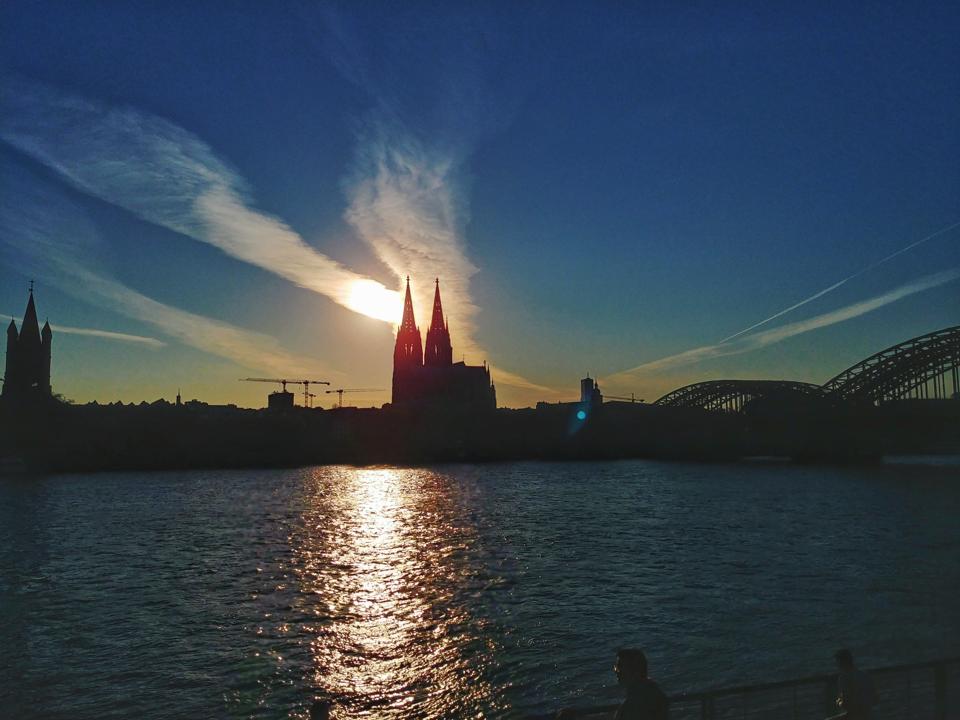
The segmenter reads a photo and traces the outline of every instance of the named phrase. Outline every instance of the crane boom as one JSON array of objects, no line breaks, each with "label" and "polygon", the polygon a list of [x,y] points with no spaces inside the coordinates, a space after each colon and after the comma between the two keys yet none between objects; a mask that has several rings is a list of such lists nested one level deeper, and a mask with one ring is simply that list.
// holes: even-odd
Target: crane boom
[{"label": "crane boom", "polygon": [[324,391],[326,394],[337,393],[338,397],[338,407],[343,407],[343,394],[349,392],[349,393],[358,392],[378,392],[383,390],[381,389],[361,388],[357,389],[345,388],[347,389],[342,388],[338,389],[332,389]]},{"label": "crane boom", "polygon": [[319,384],[330,385],[330,382],[326,381],[309,379],[264,378],[241,378],[240,381],[277,383],[281,385],[283,393],[287,391],[286,386],[289,384],[302,385],[304,389],[304,407],[309,407],[309,399],[312,395],[309,391],[310,384]]},{"label": "crane boom", "polygon": [[283,392],[286,392],[286,384],[300,384],[300,381],[285,379],[257,378],[241,378],[240,381],[257,382],[265,382],[281,384]]}]

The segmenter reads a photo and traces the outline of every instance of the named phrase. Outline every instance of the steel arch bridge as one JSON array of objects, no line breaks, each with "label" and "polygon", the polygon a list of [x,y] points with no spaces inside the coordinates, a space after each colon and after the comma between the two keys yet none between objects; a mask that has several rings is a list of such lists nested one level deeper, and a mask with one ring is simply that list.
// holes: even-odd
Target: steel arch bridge
[{"label": "steel arch bridge", "polygon": [[952,395],[960,393],[960,326],[955,326],[920,336],[885,349],[845,370],[823,385],[823,389],[832,396],[847,400],[868,401],[877,404],[892,400],[911,398],[948,398],[947,375],[951,377]]},{"label": "steel arch bridge", "polygon": [[805,397],[819,397],[834,400],[876,403],[911,398],[949,398],[947,375],[951,376],[952,396],[958,396],[960,387],[960,326],[954,326],[914,338],[886,349],[852,366],[821,386],[803,382],[760,380],[723,380],[700,382],[676,389],[657,400],[654,404],[675,407],[695,407],[716,411],[742,412],[747,403],[757,398],[782,399]]},{"label": "steel arch bridge", "polygon": [[675,407],[697,407],[709,410],[741,412],[747,403],[756,399],[776,396],[777,398],[822,396],[823,392],[820,386],[809,383],[789,381],[761,380],[720,380],[695,383],[675,390],[657,400],[654,404]]}]

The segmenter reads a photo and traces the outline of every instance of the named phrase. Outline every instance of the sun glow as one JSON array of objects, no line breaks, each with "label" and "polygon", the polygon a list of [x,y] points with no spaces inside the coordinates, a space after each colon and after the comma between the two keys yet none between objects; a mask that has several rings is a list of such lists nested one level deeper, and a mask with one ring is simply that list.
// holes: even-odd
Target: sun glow
[{"label": "sun glow", "polygon": [[401,296],[398,292],[386,289],[381,283],[367,279],[353,281],[349,289],[347,307],[354,311],[376,319],[397,324],[400,319],[402,308],[402,301]]}]

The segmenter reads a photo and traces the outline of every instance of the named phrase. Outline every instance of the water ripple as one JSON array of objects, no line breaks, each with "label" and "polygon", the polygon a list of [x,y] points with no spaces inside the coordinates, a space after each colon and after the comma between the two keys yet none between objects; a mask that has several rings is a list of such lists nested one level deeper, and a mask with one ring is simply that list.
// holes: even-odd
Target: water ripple
[{"label": "water ripple", "polygon": [[960,620],[952,602],[960,590],[959,474],[955,466],[851,469],[626,462],[599,464],[514,464],[417,469],[326,467],[299,470],[132,474],[0,480],[0,708],[18,718],[210,717],[303,718],[314,697],[329,697],[344,717],[393,718],[511,717],[572,704],[609,702],[618,695],[610,669],[614,648],[633,643],[647,648],[655,675],[669,692],[827,671],[833,647],[852,644],[866,664],[897,663],[953,652],[960,643]]}]

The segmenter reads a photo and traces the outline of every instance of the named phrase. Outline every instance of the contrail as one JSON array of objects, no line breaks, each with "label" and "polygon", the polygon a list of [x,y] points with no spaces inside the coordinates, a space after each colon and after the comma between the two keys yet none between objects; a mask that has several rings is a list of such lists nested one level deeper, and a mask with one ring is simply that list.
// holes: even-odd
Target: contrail
[{"label": "contrail", "polygon": [[916,241],[867,266],[855,273],[841,280],[805,299],[771,316],[721,340],[720,343],[724,343],[734,339],[823,296],[852,280],[923,243],[948,232],[960,226],[960,222],[956,222]]},{"label": "contrail", "polygon": [[699,347],[638,366],[615,374],[604,379],[605,383],[615,383],[619,380],[639,372],[655,372],[692,364],[709,359],[746,353],[784,340],[797,335],[855,318],[907,297],[960,279],[960,266],[922,277],[879,295],[817,316],[753,334],[729,344],[721,343]]},{"label": "contrail", "polygon": [[[70,334],[94,337],[109,340],[142,344],[154,348],[163,347],[167,344],[157,338],[91,328],[83,328],[59,325],[51,325],[51,329],[56,333]],[[16,320],[15,315],[3,314],[0,319],[6,320]]]},{"label": "contrail", "polygon": [[94,337],[109,340],[142,344],[154,348],[166,347],[166,343],[156,338],[146,336],[102,330],[94,328],[82,328],[58,325],[51,325],[52,330],[56,333],[60,333]]}]

